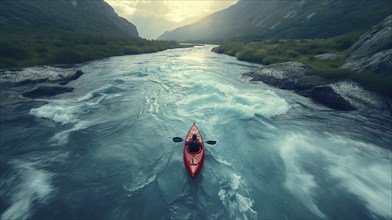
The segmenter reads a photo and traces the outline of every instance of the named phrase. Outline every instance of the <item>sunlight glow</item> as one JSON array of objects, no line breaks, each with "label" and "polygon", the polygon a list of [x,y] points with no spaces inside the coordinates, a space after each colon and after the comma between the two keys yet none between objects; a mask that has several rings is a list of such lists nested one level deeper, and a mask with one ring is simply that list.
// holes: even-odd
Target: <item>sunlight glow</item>
[{"label": "sunlight glow", "polygon": [[177,1],[175,0],[161,0],[163,1],[155,0],[106,0],[116,11],[119,15],[124,17],[128,19],[136,15],[140,16],[142,15],[146,16],[153,15],[169,21],[180,22],[187,18],[196,17],[206,16],[215,12],[226,8],[238,2],[238,0],[229,0],[221,1],[217,0],[213,1],[205,1],[197,0],[199,1],[192,0],[188,1],[182,0]]}]

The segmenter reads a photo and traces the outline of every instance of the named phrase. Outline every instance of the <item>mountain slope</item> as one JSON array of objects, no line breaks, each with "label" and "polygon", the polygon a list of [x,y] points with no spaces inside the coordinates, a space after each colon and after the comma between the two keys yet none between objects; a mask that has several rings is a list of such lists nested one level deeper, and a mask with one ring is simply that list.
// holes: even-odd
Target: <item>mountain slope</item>
[{"label": "mountain slope", "polygon": [[110,5],[102,0],[0,0],[0,68],[24,67],[38,65],[73,64],[112,56],[116,56],[155,52],[179,46],[177,42],[167,42],[149,41],[139,37],[136,27],[125,19],[118,16]]},{"label": "mountain slope", "polygon": [[383,20],[391,11],[392,4],[390,0],[379,0],[375,1],[361,0],[350,0],[346,1],[334,0],[325,0],[315,1],[311,0],[293,1],[289,0],[275,1],[252,1],[240,0],[238,3],[226,9],[213,14],[197,23],[179,28],[170,32],[166,32],[158,38],[162,40],[197,41],[222,41],[245,40],[282,39],[321,38],[326,38],[336,36],[347,32],[358,31],[362,31]]},{"label": "mountain slope", "polygon": [[119,17],[111,7],[107,3],[102,0],[96,0],[92,1],[86,0],[2,0],[0,3],[0,23],[2,27],[2,33],[9,31],[35,32],[46,31],[46,35],[53,33],[72,35],[89,34],[112,38],[138,37],[137,29],[134,25],[123,18]]},{"label": "mountain slope", "polygon": [[384,21],[379,24],[375,26],[361,37],[350,49],[352,52],[348,58],[342,68],[350,69],[356,71],[371,71],[375,73],[392,76],[392,15],[389,15]]}]

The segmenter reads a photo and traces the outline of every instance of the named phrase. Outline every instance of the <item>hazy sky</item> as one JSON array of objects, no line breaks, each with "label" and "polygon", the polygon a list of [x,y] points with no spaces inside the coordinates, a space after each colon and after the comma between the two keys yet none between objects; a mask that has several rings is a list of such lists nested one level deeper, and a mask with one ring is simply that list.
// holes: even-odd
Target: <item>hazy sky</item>
[{"label": "hazy sky", "polygon": [[[188,23],[194,19],[200,18],[226,8],[238,2],[238,0],[190,0],[186,1],[182,0],[104,0],[107,2],[113,7],[118,14],[136,25],[138,29],[140,36],[147,38],[156,38],[165,31],[181,26]],[[180,22],[185,20],[185,24]]]}]

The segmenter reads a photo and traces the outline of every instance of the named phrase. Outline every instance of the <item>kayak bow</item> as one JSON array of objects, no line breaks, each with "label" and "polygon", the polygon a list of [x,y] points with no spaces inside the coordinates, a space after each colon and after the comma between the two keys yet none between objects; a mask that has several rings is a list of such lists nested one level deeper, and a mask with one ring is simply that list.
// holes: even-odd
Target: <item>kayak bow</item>
[{"label": "kayak bow", "polygon": [[[203,164],[204,160],[204,145],[201,134],[197,127],[196,127],[195,123],[193,123],[185,139],[184,150],[184,160],[185,166],[192,178],[193,179],[196,177],[200,170]],[[188,144],[186,144],[192,140],[192,135],[194,134],[198,135],[197,136],[197,140],[200,144],[200,151],[198,152],[189,152],[188,149]]]}]

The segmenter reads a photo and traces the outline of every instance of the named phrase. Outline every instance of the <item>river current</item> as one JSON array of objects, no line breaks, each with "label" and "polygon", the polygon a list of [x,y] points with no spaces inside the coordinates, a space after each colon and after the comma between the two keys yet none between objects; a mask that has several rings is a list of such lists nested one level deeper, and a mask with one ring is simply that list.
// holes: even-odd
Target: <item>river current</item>
[{"label": "river current", "polygon": [[[9,89],[2,91],[0,122],[1,163],[0,202],[1,219],[234,219],[390,219],[392,215],[392,189],[391,118],[368,111],[341,112],[328,109],[294,93],[277,89],[261,83],[250,83],[240,75],[253,69],[258,65],[239,61],[231,57],[210,52],[212,45],[191,48],[177,49],[151,54],[115,57],[76,66],[86,74],[69,84],[76,90],[48,99],[26,99]],[[204,140],[217,140],[217,145],[207,145],[203,168],[195,180],[191,179],[183,164],[183,143],[173,143],[172,138],[176,136],[185,137],[193,122],[197,123]]]}]

